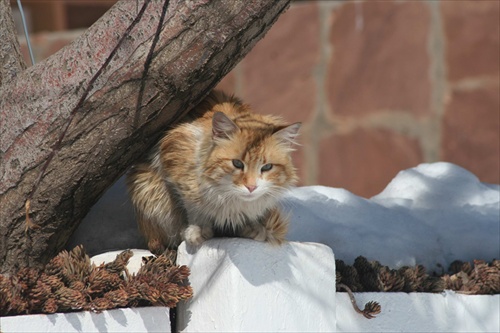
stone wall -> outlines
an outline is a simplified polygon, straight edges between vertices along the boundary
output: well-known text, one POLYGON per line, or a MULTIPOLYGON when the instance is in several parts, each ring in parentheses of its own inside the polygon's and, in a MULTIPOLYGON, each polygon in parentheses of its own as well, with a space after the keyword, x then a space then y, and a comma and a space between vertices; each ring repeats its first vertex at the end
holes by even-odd
MULTIPOLYGON (((400 171, 424 162, 446 161, 455 163, 469 170, 485 182, 500 183, 500 84, 499 1, 379 1, 296 1, 244 60, 220 83, 219 87, 240 96, 259 112, 279 114, 291 122, 300 121, 304 124, 301 139, 302 145, 294 155, 300 172, 302 185, 315 184, 344 188, 359 195, 367 197, 377 194, 400 171)), ((74 37, 75 33, 58 33, 54 35, 40 34, 34 37, 39 60, 54 52, 74 37)))

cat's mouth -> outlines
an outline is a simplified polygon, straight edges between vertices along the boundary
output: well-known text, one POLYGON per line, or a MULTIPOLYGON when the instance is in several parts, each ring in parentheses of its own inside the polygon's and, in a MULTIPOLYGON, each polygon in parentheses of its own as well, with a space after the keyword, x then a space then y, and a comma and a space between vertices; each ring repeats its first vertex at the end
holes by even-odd
POLYGON ((248 194, 243 194, 240 196, 243 200, 248 201, 252 201, 256 199, 261 196, 251 193, 246 193, 248 194))
POLYGON ((240 198, 245 201, 253 201, 259 199, 262 195, 263 194, 259 191, 260 192, 253 191, 255 192, 248 192, 248 190, 245 194, 245 192, 240 194, 240 198))

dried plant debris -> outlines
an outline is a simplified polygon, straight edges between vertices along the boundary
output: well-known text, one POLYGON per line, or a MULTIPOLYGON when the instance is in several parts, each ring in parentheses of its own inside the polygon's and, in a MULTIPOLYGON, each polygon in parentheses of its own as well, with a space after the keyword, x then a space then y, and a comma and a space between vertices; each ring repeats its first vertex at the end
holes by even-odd
POLYGON ((339 277, 338 273, 336 277, 337 279, 337 292, 340 289, 344 289, 348 294, 352 305, 355 311, 363 316, 368 319, 372 319, 381 312, 381 307, 379 303, 374 301, 370 301, 364 305, 366 306, 362 311, 358 306, 353 293, 349 287, 342 283, 338 283, 339 277))
MULTIPOLYGON (((71 252, 63 251, 49 262, 43 269, 23 268, 13 275, 0 275, 0 316, 25 314, 67 312, 85 310, 98 312, 104 310, 122 307, 149 306, 149 305, 175 307, 178 302, 192 297, 192 290, 187 279, 190 273, 188 267, 175 265, 176 251, 167 251, 157 256, 143 257, 143 264, 137 274, 131 275, 126 266, 132 255, 130 250, 124 251, 118 255, 114 261, 97 266, 91 262, 89 257, 81 246, 77 246, 71 252)), ((336 260, 336 281, 337 291, 346 290, 356 311, 369 319, 380 313, 382 307, 376 302, 368 302, 362 311, 357 305, 352 292, 441 292, 446 289, 465 294, 500 294, 500 260, 494 260, 490 263, 475 259, 473 263, 456 261, 451 264, 447 273, 440 276, 427 274, 425 268, 420 265, 413 267, 404 266, 396 270, 359 256, 351 267, 340 260, 336 260)))
POLYGON ((354 310, 368 319, 372 319, 382 311, 379 303, 373 301, 367 302, 363 311, 358 307, 353 292, 429 292, 434 293, 441 292, 446 289, 465 294, 500 294, 500 260, 494 260, 490 263, 480 260, 474 260, 473 265, 467 262, 455 261, 449 267, 449 274, 435 275, 428 275, 422 265, 411 267, 405 266, 395 270, 382 265, 377 261, 368 261, 365 257, 360 256, 355 259, 353 266, 349 266, 341 260, 336 260, 336 291, 347 291, 354 310))
POLYGON ((365 257, 360 256, 355 259, 353 266, 349 266, 341 260, 336 260, 337 280, 337 291, 342 291, 338 284, 343 284, 355 292, 425 292, 438 293, 446 289, 465 294, 500 294, 500 260, 496 259, 489 263, 482 260, 474 260, 473 264, 467 262, 455 261, 449 267, 448 274, 443 274, 439 276, 435 274, 430 275, 426 273, 426 269, 421 265, 411 267, 405 266, 395 270, 382 265, 377 261, 368 261, 365 257))
POLYGON ((91 263, 89 257, 81 246, 77 246, 71 252, 63 251, 49 262, 44 269, 23 268, 13 275, 0 275, 0 316, 42 313, 67 312, 85 310, 98 312, 104 310, 122 307, 149 306, 149 305, 175 307, 178 302, 192 297, 192 290, 187 281, 190 272, 188 267, 175 265, 175 251, 167 252, 156 257, 150 257, 143 259, 143 265, 137 274, 130 275, 126 266, 132 254, 130 250, 122 252, 113 262, 97 266, 91 263))
POLYGON ((474 260, 473 266, 467 262, 455 261, 450 266, 450 274, 447 274, 442 277, 445 285, 445 289, 451 289, 464 294, 500 294, 500 260, 494 260, 490 264, 482 260, 474 260))

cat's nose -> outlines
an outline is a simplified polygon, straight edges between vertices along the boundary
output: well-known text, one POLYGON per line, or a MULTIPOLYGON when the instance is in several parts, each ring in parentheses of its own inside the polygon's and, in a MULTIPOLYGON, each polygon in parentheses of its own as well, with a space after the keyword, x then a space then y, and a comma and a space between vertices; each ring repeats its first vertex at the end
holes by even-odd
POLYGON ((245 186, 249 191, 251 193, 258 187, 254 185, 245 185, 245 186))

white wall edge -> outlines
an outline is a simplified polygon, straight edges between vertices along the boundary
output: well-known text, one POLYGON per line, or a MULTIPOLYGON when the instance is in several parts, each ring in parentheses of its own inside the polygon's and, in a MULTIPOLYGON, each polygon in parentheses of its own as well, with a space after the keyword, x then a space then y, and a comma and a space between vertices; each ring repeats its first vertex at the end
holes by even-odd
POLYGON ((0 317, 0 331, 4 333, 39 332, 136 332, 171 332, 170 327, 169 307, 142 307, 140 308, 126 308, 107 310, 100 313, 95 313, 86 311, 69 313, 58 313, 47 315, 40 314, 36 315, 29 315, 0 317))

